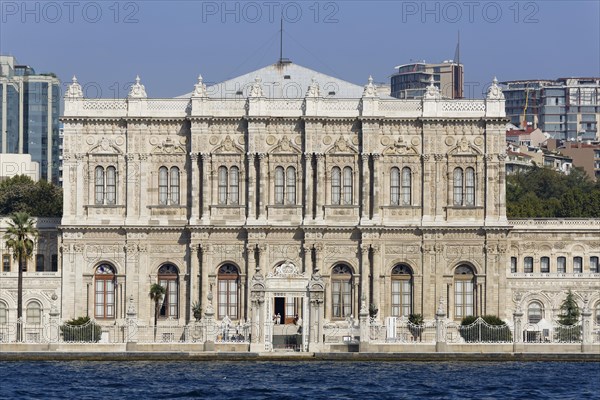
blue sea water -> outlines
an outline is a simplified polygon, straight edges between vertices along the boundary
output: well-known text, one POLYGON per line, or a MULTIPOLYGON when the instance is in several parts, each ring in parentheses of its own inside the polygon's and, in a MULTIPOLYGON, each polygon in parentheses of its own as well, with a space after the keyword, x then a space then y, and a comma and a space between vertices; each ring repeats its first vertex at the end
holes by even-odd
POLYGON ((600 399, 600 363, 518 362, 319 362, 264 362, 256 361, 234 362, 82 362, 0 362, 0 399, 210 399, 562 399, 600 399))

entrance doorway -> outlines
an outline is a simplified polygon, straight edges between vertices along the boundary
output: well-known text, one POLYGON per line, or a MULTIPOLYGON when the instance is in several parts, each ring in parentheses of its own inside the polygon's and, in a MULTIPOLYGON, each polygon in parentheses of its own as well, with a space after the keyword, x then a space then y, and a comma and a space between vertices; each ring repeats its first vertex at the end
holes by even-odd
POLYGON ((273 320, 275 324, 280 324, 285 325, 292 324, 296 324, 301 317, 302 311, 302 298, 296 297, 274 297, 274 310, 273 314, 274 316, 273 320))

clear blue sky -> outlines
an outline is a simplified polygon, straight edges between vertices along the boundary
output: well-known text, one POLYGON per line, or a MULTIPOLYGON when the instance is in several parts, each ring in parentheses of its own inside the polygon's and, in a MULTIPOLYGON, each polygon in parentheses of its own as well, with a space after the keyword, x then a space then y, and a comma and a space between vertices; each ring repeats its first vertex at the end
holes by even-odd
POLYGON ((416 60, 436 62, 454 58, 458 31, 461 37, 461 61, 465 66, 465 83, 475 89, 464 88, 466 97, 478 97, 494 75, 503 80, 600 75, 600 1, 454 1, 446 2, 398 1, 252 1, 248 2, 196 1, 2 1, 0 5, 0 53, 14 55, 20 63, 33 66, 37 72, 54 72, 64 81, 76 74, 90 97, 97 97, 97 88, 103 97, 126 96, 126 86, 139 74, 150 97, 173 97, 191 91, 199 73, 209 82, 218 82, 276 62, 279 56, 279 16, 284 10, 284 55, 294 62, 355 83, 364 84, 371 73, 378 82, 388 82, 394 66, 416 60))

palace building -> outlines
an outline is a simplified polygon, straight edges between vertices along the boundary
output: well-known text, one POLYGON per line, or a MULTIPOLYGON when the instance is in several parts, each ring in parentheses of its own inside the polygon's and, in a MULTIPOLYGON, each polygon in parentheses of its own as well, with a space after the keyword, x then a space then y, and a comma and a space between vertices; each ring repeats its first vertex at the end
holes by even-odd
POLYGON ((421 100, 401 100, 379 94, 371 78, 362 87, 286 61, 208 87, 200 77, 191 94, 171 99, 149 99, 139 77, 126 99, 85 99, 75 77, 65 96, 64 125, 64 214, 59 230, 61 288, 57 288, 63 320, 87 314, 106 326, 126 318, 129 308, 136 308, 139 320, 152 324, 155 306, 148 295, 152 284, 159 283, 167 290, 160 309, 159 324, 187 324, 194 320, 194 305, 217 320, 231 320, 233 324, 249 321, 257 325, 302 323, 305 348, 320 349, 323 326, 343 326, 369 308, 378 309, 378 320, 418 313, 431 320, 440 310, 451 320, 493 314, 512 322, 513 313, 521 310, 530 321, 555 320, 568 289, 572 289, 581 307, 591 308, 600 321, 600 220, 507 220, 505 200, 505 99, 495 79, 484 100, 444 99, 432 83, 421 100))

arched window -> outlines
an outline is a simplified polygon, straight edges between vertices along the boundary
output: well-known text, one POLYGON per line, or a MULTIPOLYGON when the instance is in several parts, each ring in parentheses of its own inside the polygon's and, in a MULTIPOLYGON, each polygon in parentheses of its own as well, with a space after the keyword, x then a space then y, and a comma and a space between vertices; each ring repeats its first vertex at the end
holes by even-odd
POLYGON ((223 205, 227 204, 228 174, 227 167, 221 166, 218 170, 218 204, 223 205))
POLYGON ((345 167, 343 171, 343 205, 351 205, 353 201, 353 180, 352 169, 349 167, 345 167))
POLYGON ((334 205, 341 205, 341 170, 337 167, 333 167, 331 175, 331 203, 334 205))
POLYGON ((295 168, 290 166, 286 171, 286 204, 292 205, 296 205, 296 172, 295 168))
POLYGON ((106 264, 102 264, 97 267, 94 278, 95 278, 95 317, 99 319, 115 319, 115 269, 110 265, 106 264))
POLYGON ((533 273, 533 258, 531 257, 525 257, 524 260, 524 272, 527 273, 533 273))
POLYGON ((591 256, 590 259, 590 272, 593 273, 598 273, 600 272, 599 259, 597 256, 591 256))
POLYGON ((460 168, 455 168, 453 175, 453 183, 454 187, 453 194, 453 202, 455 206, 462 206, 463 202, 463 170, 460 168))
POLYGON ((99 166, 95 167, 95 204, 100 205, 104 204, 105 186, 104 177, 104 168, 99 166))
POLYGON ((234 205, 239 204, 239 168, 235 166, 232 166, 229 171, 229 204, 234 205))
POLYGON ((396 206, 400 204, 400 173, 398 167, 393 167, 390 171, 390 204, 396 206))
POLYGON ((221 319, 227 316, 231 319, 234 320, 238 319, 239 301, 239 270, 235 265, 229 264, 225 264, 219 268, 218 275, 218 318, 221 319))
POLYGON ((113 166, 109 166, 106 170, 106 204, 111 205, 116 205, 116 168, 113 166))
POLYGON ((566 273, 566 258, 562 256, 557 258, 557 272, 560 273, 566 273))
POLYGON ((540 272, 543 273, 549 273, 550 271, 550 264, 549 257, 541 257, 540 262, 540 272))
POLYGON ((284 204, 284 171, 283 167, 278 166, 275 170, 275 204, 282 205, 284 204))
POLYGON ((172 264, 165 264, 159 268, 158 275, 158 282, 165 290, 165 294, 159 315, 165 318, 171 317, 172 318, 178 318, 178 307, 179 285, 178 277, 179 272, 176 266, 172 264))
POLYGON ((0 325, 4 325, 8 323, 8 308, 6 304, 6 303, 0 301, 0 325))
POLYGON ((172 167, 170 171, 170 203, 176 205, 180 205, 180 172, 178 167, 172 167))
POLYGON ((455 302, 455 319, 461 319, 467 316, 475 315, 475 298, 474 294, 475 284, 475 279, 473 269, 469 266, 464 264, 459 266, 455 269, 454 279, 455 293, 454 304, 455 302))
POLYGON ((32 301, 27 305, 26 312, 26 324, 41 324, 42 320, 41 318, 42 314, 42 309, 40 304, 36 301, 32 301))
POLYGON ((163 166, 159 168, 159 205, 168 205, 168 168, 163 166))
POLYGON ((582 273, 583 271, 582 261, 582 257, 578 257, 578 256, 573 258, 573 273, 582 273))
POLYGON ((517 271, 517 257, 512 257, 510 258, 511 266, 511 273, 516 273, 517 271))
POLYGON ((391 273, 392 293, 392 316, 401 316, 408 317, 412 312, 412 290, 413 282, 412 277, 413 275, 412 270, 407 264, 398 264, 393 268, 391 273))
POLYGON ((339 264, 333 267, 331 275, 332 299, 332 318, 342 319, 352 314, 352 271, 350 267, 344 264, 339 264))
POLYGON ((542 304, 536 301, 529 303, 527 317, 528 318, 528 322, 534 324, 539 322, 543 317, 543 308, 542 304))
POLYGON ((402 170, 402 178, 401 182, 402 186, 401 191, 402 205, 406 206, 411 204, 411 169, 405 166, 402 170))
POLYGON ((465 169, 465 206, 475 206, 475 172, 473 168, 469 167, 465 169))
POLYGON ((595 314, 594 318, 595 322, 596 325, 600 325, 600 301, 596 303, 595 310, 595 314))

